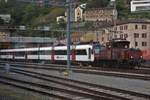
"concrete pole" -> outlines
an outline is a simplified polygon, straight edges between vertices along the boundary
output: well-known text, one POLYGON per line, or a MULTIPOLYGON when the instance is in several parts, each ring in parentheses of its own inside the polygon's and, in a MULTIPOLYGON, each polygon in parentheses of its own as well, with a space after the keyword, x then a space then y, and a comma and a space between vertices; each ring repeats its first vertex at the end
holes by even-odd
POLYGON ((67 36, 67 66, 69 72, 71 66, 70 53, 71 53, 70 50, 71 39, 70 36, 70 0, 66 0, 67 8, 67 30, 66 28, 67 36))

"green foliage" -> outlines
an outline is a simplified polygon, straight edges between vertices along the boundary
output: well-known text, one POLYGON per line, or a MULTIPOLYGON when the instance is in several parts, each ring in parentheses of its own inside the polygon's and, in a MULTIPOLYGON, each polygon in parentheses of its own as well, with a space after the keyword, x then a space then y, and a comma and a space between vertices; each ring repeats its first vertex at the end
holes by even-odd
POLYGON ((0 13, 6 12, 7 10, 7 5, 4 0, 0 0, 0 13))
POLYGON ((129 13, 128 18, 131 19, 150 19, 150 13, 148 12, 140 12, 138 13, 129 13))
POLYGON ((32 20, 32 26, 45 25, 51 25, 51 23, 56 23, 56 17, 62 15, 64 15, 65 11, 65 9, 59 8, 52 8, 48 11, 49 12, 45 14, 41 14, 37 17, 32 20))
MULTIPOLYGON (((3 2, 6 0, 0 0, 0 14, 11 14, 12 20, 12 24, 17 25, 30 25, 30 27, 39 26, 54 26, 51 28, 56 29, 60 28, 64 29, 66 27, 66 23, 62 21, 58 25, 56 22, 56 17, 59 16, 64 15, 65 11, 65 9, 64 8, 52 7, 37 7, 36 5, 23 3, 18 0, 8 0, 8 2, 3 2)), ((118 11, 119 19, 130 19, 139 18, 139 19, 143 18, 150 19, 150 14, 149 12, 131 13, 130 12, 129 8, 125 6, 124 1, 125 0, 116 0, 116 7, 118 11)), ((110 0, 79 0, 79 2, 83 3, 87 3, 87 7, 90 8, 106 7, 108 4, 110 0)), ((36 35, 40 36, 41 36, 41 32, 38 32, 36 31, 36 34, 33 34, 31 33, 35 33, 35 31, 33 32, 32 30, 28 30, 27 32, 22 34, 22 35, 26 35, 27 33, 27 37, 29 35, 36 36, 36 35)), ((86 22, 85 27, 88 28, 92 27, 91 24, 87 23, 86 22)), ((54 32, 54 36, 58 34, 60 32, 54 32)), ((3 23, 1 19, 0 20, 0 24, 2 24, 3 23)), ((56 0, 60 2, 62 0, 56 0)), ((62 1, 65 2, 66 0, 62 1)), ((49 34, 50 36, 50 33, 46 33, 49 34)))
POLYGON ((127 19, 128 17, 129 10, 128 9, 125 5, 124 1, 122 0, 116 0, 116 8, 118 12, 118 15, 120 19, 127 19))
POLYGON ((87 8, 93 8, 106 7, 108 5, 109 1, 110 0, 90 0, 84 1, 86 0, 81 0, 82 2, 86 2, 87 4, 87 8))
POLYGON ((150 13, 148 12, 141 12, 131 13, 129 8, 125 6, 125 4, 123 0, 116 0, 116 5, 117 3, 116 7, 117 5, 116 9, 117 7, 119 19, 150 19, 150 13))

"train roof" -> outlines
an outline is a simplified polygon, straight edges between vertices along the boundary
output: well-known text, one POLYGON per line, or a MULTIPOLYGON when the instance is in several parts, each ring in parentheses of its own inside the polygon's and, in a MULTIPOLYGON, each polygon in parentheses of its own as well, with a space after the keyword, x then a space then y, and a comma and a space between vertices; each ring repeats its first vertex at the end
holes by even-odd
MULTIPOLYGON (((46 50, 52 50, 53 47, 39 47, 41 48, 35 47, 37 48, 25 48, 11 49, 6 49, 0 50, 0 52, 17 52, 30 51, 36 51, 41 50, 39 51, 46 50)), ((71 48, 81 49, 88 48, 92 48, 92 45, 91 44, 88 44, 84 45, 72 45, 71 48)), ((67 48, 67 46, 54 46, 54 49, 57 50, 66 50, 67 48)))
POLYGON ((14 52, 15 50, 15 52, 28 51, 37 51, 39 49, 37 48, 20 48, 18 49, 8 49, 0 50, 0 52, 14 52))
POLYGON ((117 38, 115 38, 117 39, 113 39, 109 42, 131 42, 125 39, 117 38))

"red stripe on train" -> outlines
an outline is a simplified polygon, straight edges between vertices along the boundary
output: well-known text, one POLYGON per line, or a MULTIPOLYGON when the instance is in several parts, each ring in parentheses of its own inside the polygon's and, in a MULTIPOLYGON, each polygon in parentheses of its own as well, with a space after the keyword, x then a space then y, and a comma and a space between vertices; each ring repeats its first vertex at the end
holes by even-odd
POLYGON ((72 50, 71 54, 72 52, 72 61, 75 61, 76 59, 76 54, 75 50, 72 50))
POLYGON ((142 54, 144 59, 146 60, 150 60, 150 49, 145 49, 147 50, 142 50, 142 54))
POLYGON ((52 47, 51 56, 51 62, 54 63, 55 61, 55 57, 54 59, 55 54, 54 47, 52 47))

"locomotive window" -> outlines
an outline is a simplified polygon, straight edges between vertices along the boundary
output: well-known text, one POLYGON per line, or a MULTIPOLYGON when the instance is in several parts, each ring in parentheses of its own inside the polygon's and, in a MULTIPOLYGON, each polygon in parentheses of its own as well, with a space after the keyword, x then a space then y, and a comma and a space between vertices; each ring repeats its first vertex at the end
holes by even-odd
POLYGON ((97 54, 99 54, 102 46, 100 45, 94 45, 93 50, 94 48, 94 53, 97 54))
POLYGON ((117 43, 113 43, 113 47, 118 48, 129 48, 129 42, 115 42, 117 43))
POLYGON ((67 55, 67 51, 65 50, 56 50, 55 53, 55 55, 67 55))
POLYGON ((100 48, 99 47, 95 47, 94 51, 96 55, 97 54, 100 52, 100 48))
POLYGON ((76 55, 87 55, 87 54, 86 50, 76 50, 76 55))

